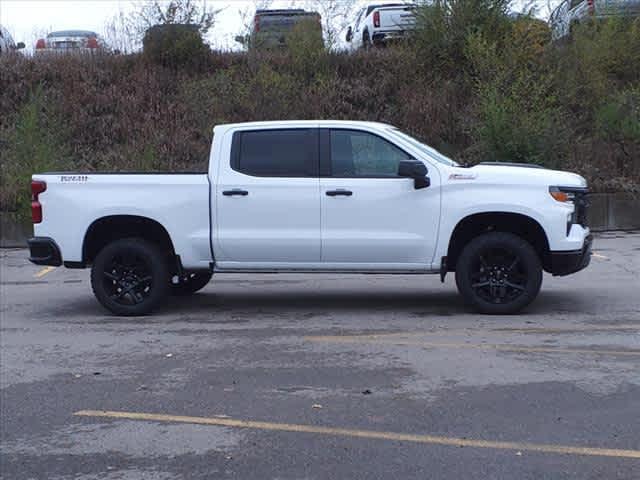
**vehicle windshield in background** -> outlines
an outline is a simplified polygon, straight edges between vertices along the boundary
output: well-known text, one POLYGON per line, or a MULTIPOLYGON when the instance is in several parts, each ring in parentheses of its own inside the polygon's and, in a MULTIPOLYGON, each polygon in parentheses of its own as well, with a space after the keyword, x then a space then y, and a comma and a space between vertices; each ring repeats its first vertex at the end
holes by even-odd
POLYGON ((453 160, 444 155, 435 149, 425 144, 405 133, 396 128, 390 128, 389 131, 394 135, 410 143, 421 151, 428 155, 428 156, 441 163, 450 166, 459 166, 459 164, 453 160))

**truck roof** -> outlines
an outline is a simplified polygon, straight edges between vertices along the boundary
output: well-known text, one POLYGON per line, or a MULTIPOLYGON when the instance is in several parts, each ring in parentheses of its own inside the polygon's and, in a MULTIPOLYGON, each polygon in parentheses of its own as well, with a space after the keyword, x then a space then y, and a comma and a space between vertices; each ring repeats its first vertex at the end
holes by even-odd
POLYGON ((256 15, 281 14, 295 14, 314 13, 312 12, 307 12, 303 9, 258 9, 256 11, 256 15))
POLYGON ((47 38, 58 37, 95 37, 99 35, 95 32, 86 30, 65 30, 61 31, 57 31, 51 32, 47 35, 47 38))
POLYGON ((392 125, 379 122, 342 120, 289 120, 285 121, 264 121, 222 124, 214 126, 214 131, 223 129, 225 130, 240 127, 244 128, 249 127, 264 128, 285 127, 301 127, 307 125, 312 126, 325 125, 348 127, 352 127, 385 128, 392 127, 392 125))

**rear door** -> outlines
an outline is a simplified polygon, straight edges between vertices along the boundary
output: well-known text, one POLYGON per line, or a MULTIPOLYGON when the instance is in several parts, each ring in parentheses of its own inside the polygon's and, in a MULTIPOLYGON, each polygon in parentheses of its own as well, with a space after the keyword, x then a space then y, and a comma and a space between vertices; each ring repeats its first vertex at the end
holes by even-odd
POLYGON ((236 131, 227 135, 224 142, 230 142, 230 159, 221 158, 215 196, 215 237, 214 249, 216 264, 219 268, 265 269, 274 268, 300 268, 320 262, 320 225, 318 137, 317 128, 280 128, 236 131))
POLYGON ((399 177, 397 173, 399 161, 411 159, 411 155, 390 141, 375 133, 356 129, 320 128, 321 159, 321 176, 322 260, 326 267, 360 270, 426 270, 430 268, 436 245, 440 211, 439 178, 437 170, 430 173, 432 183, 430 187, 416 190, 412 179, 399 177))

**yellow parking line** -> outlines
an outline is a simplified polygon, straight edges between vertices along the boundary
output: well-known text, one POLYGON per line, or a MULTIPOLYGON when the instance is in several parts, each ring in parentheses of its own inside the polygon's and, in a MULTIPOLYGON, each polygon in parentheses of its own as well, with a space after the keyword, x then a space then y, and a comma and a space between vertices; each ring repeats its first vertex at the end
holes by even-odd
POLYGON ((47 266, 49 267, 46 267, 41 270, 34 275, 35 278, 40 278, 44 276, 49 273, 55 269, 55 267, 51 266, 47 266))
POLYGON ((563 328, 545 327, 521 328, 503 328, 491 329, 491 332, 508 333, 541 334, 548 333, 552 334, 571 333, 594 332, 640 330, 640 324, 635 325, 611 325, 587 327, 567 327, 563 328))
POLYGON ((533 347, 504 344, 486 344, 426 342, 418 340, 390 339, 384 338, 366 338, 319 336, 313 337, 305 337, 305 340, 316 342, 343 343, 361 343, 384 344, 400 345, 419 346, 430 348, 462 348, 488 350, 490 349, 504 351, 508 351, 526 353, 572 353, 602 355, 629 356, 640 356, 640 350, 609 350, 563 347, 533 347))
POLYGON ((308 340, 321 340, 330 341, 336 338, 361 339, 364 340, 375 340, 384 338, 407 337, 462 333, 466 334, 473 333, 498 333, 551 334, 570 333, 616 331, 640 330, 640 324, 621 324, 619 325, 588 326, 548 327, 514 328, 504 327, 500 328, 478 329, 474 328, 458 329, 441 329, 426 331, 378 333, 368 334, 344 335, 318 336, 309 336, 304 338, 308 340))
POLYGON ((600 259, 609 259, 609 257, 605 256, 595 252, 592 252, 592 257, 600 259))
POLYGON ((640 450, 632 450, 572 446, 518 442, 479 440, 462 438, 365 430, 326 427, 311 425, 267 422, 226 418, 186 416, 159 414, 110 411, 83 410, 73 413, 77 416, 167 422, 208 425, 275 431, 293 432, 372 439, 461 447, 467 447, 538 452, 543 453, 640 459, 640 450))

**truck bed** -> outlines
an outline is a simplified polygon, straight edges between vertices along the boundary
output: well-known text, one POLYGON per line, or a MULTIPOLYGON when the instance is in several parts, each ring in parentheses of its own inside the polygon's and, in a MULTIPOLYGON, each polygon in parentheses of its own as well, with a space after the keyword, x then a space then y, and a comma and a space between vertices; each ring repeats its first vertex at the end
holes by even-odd
POLYGON ((94 222, 113 216, 140 216, 155 220, 165 228, 174 242, 175 251, 180 253, 183 266, 191 268, 206 268, 212 260, 210 241, 209 179, 206 173, 175 172, 167 173, 130 172, 112 173, 88 172, 50 172, 33 176, 33 180, 46 182, 46 190, 38 196, 42 207, 42 222, 34 225, 34 235, 55 238, 61 248, 62 258, 67 262, 80 263, 84 262, 82 248, 84 236, 94 222), (48 205, 56 205, 49 210, 48 205))

